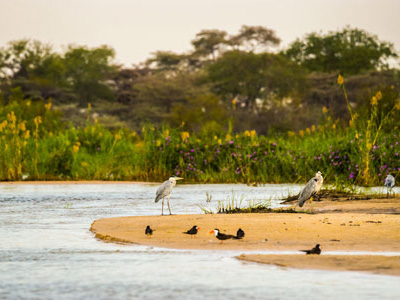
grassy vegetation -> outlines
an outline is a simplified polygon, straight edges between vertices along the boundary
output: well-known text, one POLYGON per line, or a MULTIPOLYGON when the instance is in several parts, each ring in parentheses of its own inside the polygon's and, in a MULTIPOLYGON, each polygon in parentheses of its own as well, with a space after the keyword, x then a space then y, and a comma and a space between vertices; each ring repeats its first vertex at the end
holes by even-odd
MULTIPOLYGON (((224 182, 267 183, 306 182, 317 170, 321 170, 327 183, 342 185, 360 184, 365 185, 380 185, 389 172, 398 177, 400 170, 400 150, 398 130, 400 103, 390 98, 390 91, 385 92, 377 91, 371 99, 370 109, 366 112, 352 112, 349 104, 351 118, 349 124, 333 120, 328 110, 324 108, 324 121, 303 130, 266 136, 258 135, 254 130, 236 134, 229 130, 216 135, 204 133, 197 135, 175 128, 163 128, 157 131, 151 126, 145 126, 138 132, 122 128, 114 131, 104 128, 91 118, 89 103, 86 125, 78 128, 61 121, 60 113, 52 109, 51 102, 26 100, 19 90, 15 90, 8 100, 7 104, 0 107, 0 180, 121 180, 163 180, 173 174, 184 177, 187 182, 206 182, 211 183, 224 182)), ((339 77, 339 84, 344 88, 343 78, 339 77)))

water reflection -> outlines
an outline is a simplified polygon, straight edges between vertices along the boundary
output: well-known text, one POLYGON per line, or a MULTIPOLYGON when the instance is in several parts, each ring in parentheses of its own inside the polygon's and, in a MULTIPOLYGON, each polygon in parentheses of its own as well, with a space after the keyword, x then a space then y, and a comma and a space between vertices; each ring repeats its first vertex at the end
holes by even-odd
MULTIPOLYGON (((0 185, 0 296, 5 299, 26 298, 45 298, 104 299, 117 298, 164 299, 236 299, 245 297, 249 299, 289 299, 293 298, 358 299, 392 299, 400 295, 398 277, 354 273, 293 270, 242 262, 232 258, 242 252, 189 251, 161 249, 143 246, 106 243, 96 240, 88 229, 92 221, 99 218, 132 215, 159 215, 161 208, 160 203, 154 204, 155 191, 159 185, 145 184, 65 184, 16 185, 0 185)), ((171 204, 174 213, 182 214, 201 213, 199 205, 206 205, 206 192, 212 194, 212 206, 219 200, 225 200, 232 192, 239 197, 244 194, 245 201, 269 201, 274 207, 279 205, 276 199, 298 192, 301 187, 296 185, 268 185, 257 187, 224 184, 220 185, 177 185, 173 192, 171 204)))

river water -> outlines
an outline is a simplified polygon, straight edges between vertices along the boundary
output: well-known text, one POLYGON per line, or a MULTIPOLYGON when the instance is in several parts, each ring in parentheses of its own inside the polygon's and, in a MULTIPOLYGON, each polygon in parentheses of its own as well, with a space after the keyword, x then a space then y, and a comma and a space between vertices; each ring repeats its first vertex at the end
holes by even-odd
MULTIPOLYGON (((94 238, 89 229, 93 220, 108 217, 139 215, 160 215, 161 205, 153 202, 158 185, 150 184, 99 184, 0 184, 0 299, 243 299, 365 299, 400 299, 400 277, 348 272, 343 272, 285 269, 278 267, 238 261, 234 257, 244 251, 230 251, 224 252, 192 250, 188 251, 156 248, 146 246, 105 243, 94 238)), ((248 201, 267 201, 274 207, 279 206, 277 199, 298 192, 301 187, 296 185, 268 185, 257 187, 242 185, 181 185, 177 184, 171 196, 172 213, 187 214, 201 213, 199 206, 212 208, 217 206, 217 200, 242 199, 243 205, 248 201), (206 203, 206 193, 212 195, 211 203, 206 203)))

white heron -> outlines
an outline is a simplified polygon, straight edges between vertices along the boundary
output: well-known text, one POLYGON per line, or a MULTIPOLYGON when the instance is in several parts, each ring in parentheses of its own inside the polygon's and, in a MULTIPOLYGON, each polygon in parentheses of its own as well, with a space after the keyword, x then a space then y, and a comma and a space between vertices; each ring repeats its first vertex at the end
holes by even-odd
POLYGON ((387 176, 385 180, 385 185, 387 188, 387 197, 389 197, 389 190, 391 193, 393 186, 394 188, 395 182, 395 178, 391 175, 390 174, 388 175, 387 176))
POLYGON ((170 208, 169 200, 170 198, 170 194, 173 188, 176 184, 176 181, 179 180, 183 179, 183 178, 175 176, 171 176, 169 179, 162 183, 162 184, 158 189, 156 193, 155 203, 157 203, 161 198, 162 200, 162 211, 161 215, 163 215, 164 198, 167 196, 167 202, 170 215, 172 214, 170 208))
POLYGON ((319 192, 321 188, 323 183, 323 179, 322 174, 319 170, 312 179, 310 179, 306 185, 300 193, 299 198, 299 207, 302 207, 307 200, 310 199, 311 204, 312 202, 312 198, 319 192))

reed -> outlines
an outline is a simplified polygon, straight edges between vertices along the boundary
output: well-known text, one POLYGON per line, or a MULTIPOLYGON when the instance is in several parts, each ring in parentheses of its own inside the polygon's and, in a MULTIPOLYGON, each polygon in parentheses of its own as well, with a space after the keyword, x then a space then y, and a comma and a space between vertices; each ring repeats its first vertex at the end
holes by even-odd
POLYGON ((259 135, 254 131, 246 131, 242 133, 222 132, 218 135, 198 135, 175 128, 164 127, 156 130, 152 125, 145 125, 140 133, 127 129, 111 130, 107 129, 88 117, 87 124, 83 127, 77 127, 61 122, 60 113, 52 109, 51 102, 33 102, 15 94, 10 102, 0 107, 0 180, 21 180, 24 173, 24 179, 33 180, 128 180, 161 181, 174 174, 185 178, 185 182, 220 183, 304 183, 319 170, 323 172, 326 183, 346 186, 354 184, 371 185, 381 185, 384 178, 390 173, 398 177, 400 170, 400 149, 398 132, 400 105, 397 101, 388 106, 385 102, 386 92, 377 91, 374 96, 378 101, 372 100, 368 111, 364 114, 353 112, 349 125, 333 119, 328 110, 324 107, 324 118, 320 123, 300 131, 283 133, 267 136, 259 135))

